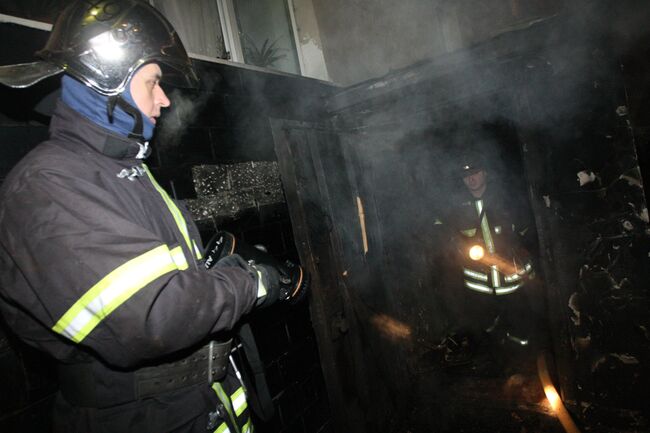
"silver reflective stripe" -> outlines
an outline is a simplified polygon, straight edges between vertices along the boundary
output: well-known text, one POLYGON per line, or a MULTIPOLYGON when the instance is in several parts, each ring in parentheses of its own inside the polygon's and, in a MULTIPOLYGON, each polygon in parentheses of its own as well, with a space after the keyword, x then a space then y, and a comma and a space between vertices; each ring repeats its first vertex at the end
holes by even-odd
POLYGON ((495 291, 497 295, 506 295, 514 292, 519 289, 522 285, 522 283, 521 283, 514 286, 508 286, 500 288, 496 288, 495 291))
POLYGON ((167 245, 162 245, 132 259, 118 267, 108 274, 87 291, 57 322, 51 329, 75 342, 79 343, 104 319, 141 289, 156 279, 163 275, 176 270, 186 270, 188 266, 180 246, 170 250, 167 245))
POLYGON ((488 294, 493 294, 493 289, 484 285, 472 282, 465 280, 464 283, 466 287, 472 290, 483 293, 488 294))
POLYGON ((194 249, 195 254, 197 258, 197 259, 201 260, 203 258, 202 255, 201 251, 194 240, 192 240, 192 242, 194 249))
POLYGON ((482 281, 487 282, 489 277, 488 276, 488 275, 483 273, 464 268, 463 271, 464 275, 482 281))
POLYGON ((483 209, 483 204, 482 200, 476 200, 475 203, 479 218, 481 218, 480 225, 481 223, 481 230, 483 235, 484 241, 489 252, 489 253, 494 254, 495 248, 491 233, 486 213, 485 215, 484 213, 482 219, 481 216, 483 209))
POLYGON ((258 270, 256 268, 256 271, 258 275, 258 287, 257 298, 260 298, 267 295, 268 291, 264 284, 263 279, 262 273, 258 270))
POLYGON ((508 283, 509 283, 520 280, 521 278, 522 277, 518 274, 517 273, 509 275, 508 275, 504 277, 505 282, 508 283))
POLYGON ((491 268, 492 283, 492 286, 496 288, 501 286, 500 280, 500 276, 497 265, 493 265, 489 267, 491 268))

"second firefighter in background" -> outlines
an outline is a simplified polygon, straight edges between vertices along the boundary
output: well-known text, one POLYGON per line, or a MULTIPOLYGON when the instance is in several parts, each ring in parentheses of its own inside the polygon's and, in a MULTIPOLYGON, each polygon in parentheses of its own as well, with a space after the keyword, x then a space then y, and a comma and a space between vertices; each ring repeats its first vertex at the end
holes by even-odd
POLYGON ((452 364, 468 362, 477 348, 488 340, 523 347, 530 346, 537 308, 532 307, 534 271, 531 252, 534 241, 534 233, 526 202, 515 192, 515 188, 508 188, 492 179, 480 154, 474 152, 464 155, 457 172, 463 183, 464 191, 454 199, 453 205, 442 221, 450 239, 449 264, 446 293, 447 303, 450 319, 449 333, 445 342, 448 350, 445 360, 452 364))

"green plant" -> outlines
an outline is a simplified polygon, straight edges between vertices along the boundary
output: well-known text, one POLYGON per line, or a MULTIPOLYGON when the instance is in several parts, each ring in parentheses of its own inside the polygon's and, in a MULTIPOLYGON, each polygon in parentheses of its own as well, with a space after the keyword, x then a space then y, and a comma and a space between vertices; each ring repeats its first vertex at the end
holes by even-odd
POLYGON ((286 54, 280 53, 285 50, 276 46, 279 38, 272 42, 271 43, 267 37, 259 48, 252 38, 246 34, 244 34, 243 47, 246 63, 262 67, 269 67, 274 65, 279 60, 286 58, 286 54))

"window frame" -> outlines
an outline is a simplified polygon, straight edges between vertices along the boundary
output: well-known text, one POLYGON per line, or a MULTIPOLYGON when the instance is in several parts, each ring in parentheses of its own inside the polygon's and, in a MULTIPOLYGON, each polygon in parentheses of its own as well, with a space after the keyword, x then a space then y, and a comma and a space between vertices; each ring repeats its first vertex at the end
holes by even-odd
MULTIPOLYGON (((304 76, 304 66, 302 52, 297 44, 298 36, 294 13, 292 0, 287 0, 291 18, 291 30, 296 41, 296 49, 299 62, 300 74, 291 73, 247 64, 242 61, 233 60, 233 58, 243 59, 243 52, 238 38, 232 38, 239 33, 232 33, 237 31, 236 18, 233 13, 232 4, 232 0, 213 0, 219 2, 227 1, 230 5, 230 17, 232 18, 225 21, 232 23, 234 17, 235 27, 228 30, 229 37, 224 33, 224 44, 228 52, 237 52, 236 56, 232 53, 229 59, 225 59, 188 52, 188 56, 193 59, 207 62, 223 64, 240 68, 279 75, 290 76, 304 76)), ((33 20, 12 15, 0 14, 0 24, 7 23, 49 32, 52 30, 53 25, 49 23, 33 20)), ((147 0, 153 7, 154 5, 154 0, 147 0)), ((222 28, 225 28, 225 22, 222 21, 222 28)), ((319 80, 325 83, 332 84, 328 81, 319 80)), ((222 9, 219 9, 220 14, 222 9)))
MULTIPOLYGON (((188 52, 188 54, 191 58, 218 63, 225 62, 239 67, 243 66, 250 69, 259 70, 279 74, 297 75, 292 73, 246 64, 244 58, 243 50, 239 36, 239 26, 237 22, 234 6, 234 0, 205 0, 208 1, 215 1, 217 5, 225 49, 228 54, 228 58, 224 59, 188 52)), ((289 18, 290 30, 293 36, 296 53, 298 59, 299 75, 304 76, 305 67, 298 34, 298 29, 295 14, 293 0, 283 0, 289 12, 289 18)), ((148 0, 151 5, 155 7, 155 0, 148 0)))

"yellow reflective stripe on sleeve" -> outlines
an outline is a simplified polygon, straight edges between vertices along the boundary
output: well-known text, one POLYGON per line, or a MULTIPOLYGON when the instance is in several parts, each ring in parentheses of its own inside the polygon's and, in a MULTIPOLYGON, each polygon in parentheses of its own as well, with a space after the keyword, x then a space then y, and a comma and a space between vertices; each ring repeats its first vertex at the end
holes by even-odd
POLYGON ((224 422, 213 432, 216 433, 230 433, 230 431, 226 423, 224 422))
POLYGON ((181 247, 179 246, 170 251, 170 254, 174 262, 179 270, 184 270, 188 269, 189 266, 181 247))
POLYGON ((181 212, 168 194, 157 182, 146 165, 142 164, 150 180, 163 199, 170 211, 183 237, 190 252, 195 251, 189 236, 189 232, 184 218, 181 212))
POLYGON ((246 397, 243 387, 241 387, 231 395, 230 399, 231 399, 236 416, 240 416, 243 411, 247 408, 247 404, 246 397))
POLYGON ((179 269, 186 269, 188 266, 180 247, 170 251, 167 245, 161 245, 123 264, 108 274, 85 293, 58 321, 52 329, 56 332, 78 343, 82 341, 99 323, 123 303, 148 284, 166 273, 179 269))

